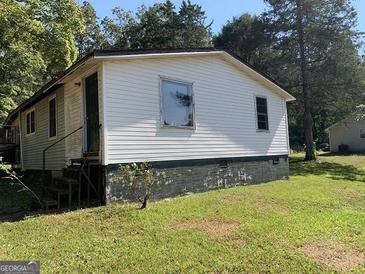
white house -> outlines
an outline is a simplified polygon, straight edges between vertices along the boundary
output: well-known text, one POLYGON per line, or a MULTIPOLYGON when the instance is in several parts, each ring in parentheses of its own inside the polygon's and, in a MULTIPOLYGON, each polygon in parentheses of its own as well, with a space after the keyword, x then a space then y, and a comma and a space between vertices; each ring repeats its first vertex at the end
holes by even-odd
POLYGON ((86 181, 86 186, 96 191, 108 201, 119 199, 128 199, 128 191, 117 175, 119 164, 148 161, 164 176, 165 187, 161 187, 155 194, 157 198, 229 185, 263 182, 278 179, 289 175, 288 157, 289 143, 286 103, 295 99, 278 84, 226 50, 210 48, 200 49, 114 51, 97 50, 87 55, 63 73, 60 77, 49 83, 10 114, 5 124, 19 129, 20 167, 24 170, 43 170, 51 171, 56 181, 68 184, 69 170, 78 165, 80 169, 88 168, 88 172, 83 172, 84 179, 78 179, 79 193, 83 191, 82 181, 86 181), (91 165, 100 167, 93 176, 91 165))
POLYGON ((330 146, 331 152, 343 152, 347 151, 352 152, 365 152, 365 119, 361 120, 357 120, 354 116, 350 116, 326 129, 329 134, 330 146))

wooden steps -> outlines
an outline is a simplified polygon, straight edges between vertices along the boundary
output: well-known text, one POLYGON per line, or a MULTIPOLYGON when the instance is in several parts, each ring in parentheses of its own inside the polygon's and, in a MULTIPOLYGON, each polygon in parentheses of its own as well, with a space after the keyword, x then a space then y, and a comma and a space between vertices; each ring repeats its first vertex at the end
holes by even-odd
POLYGON ((88 205, 90 205, 90 199, 97 199, 101 204, 103 200, 100 194, 101 185, 99 175, 100 177, 101 172, 99 168, 99 162, 97 158, 92 157, 88 158, 71 159, 71 165, 62 170, 62 175, 58 177, 54 177, 51 185, 47 187, 47 191, 50 197, 43 200, 44 204, 47 210, 50 207, 55 206, 59 209, 61 206, 61 197, 67 196, 68 200, 68 208, 76 205, 76 200, 79 208, 81 205, 81 197, 84 198, 88 205), (75 195, 77 194, 77 200, 75 195), (95 174, 96 171, 97 177, 95 174))
POLYGON ((50 207, 54 206, 58 208, 59 210, 60 206, 59 203, 57 199, 53 199, 52 197, 47 197, 42 200, 42 201, 44 205, 45 209, 45 210, 49 210, 50 207))

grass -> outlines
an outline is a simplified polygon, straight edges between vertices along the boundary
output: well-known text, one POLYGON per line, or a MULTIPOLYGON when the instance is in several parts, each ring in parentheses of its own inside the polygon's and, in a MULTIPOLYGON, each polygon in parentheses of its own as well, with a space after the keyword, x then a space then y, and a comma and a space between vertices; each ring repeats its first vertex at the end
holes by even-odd
MULTIPOLYGON (((247 186, 221 190, 152 203, 147 210, 137 210, 134 204, 113 204, 108 206, 60 214, 29 218, 21 222, 0 224, 0 260, 29 259, 40 260, 42 270, 46 273, 64 272, 141 273, 255 273, 259 272, 290 273, 333 273, 342 269, 327 263, 326 260, 305 251, 317 243, 324 243, 325 248, 330 252, 337 248, 346 255, 346 250, 356 251, 352 257, 362 257, 365 253, 365 155, 341 156, 320 156, 317 162, 303 162, 298 154, 291 159, 292 176, 287 180, 252 186, 247 186)), ((361 261, 348 268, 342 270, 360 273, 365 273, 365 263, 361 261)))

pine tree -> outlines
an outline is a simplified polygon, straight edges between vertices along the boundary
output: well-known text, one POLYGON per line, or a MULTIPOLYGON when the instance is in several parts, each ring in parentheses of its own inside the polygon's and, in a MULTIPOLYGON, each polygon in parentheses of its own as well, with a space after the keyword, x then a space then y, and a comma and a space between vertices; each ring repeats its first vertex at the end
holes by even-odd
MULTIPOLYGON (((317 99, 324 96, 317 91, 329 86, 329 82, 335 79, 328 71, 332 72, 330 68, 330 63, 337 58, 342 58, 338 55, 344 54, 351 57, 347 64, 343 62, 337 69, 347 65, 351 62, 353 74, 358 74, 356 70, 356 62, 358 61, 356 41, 358 37, 358 33, 353 30, 356 24, 356 13, 349 0, 265 0, 269 5, 270 9, 263 17, 271 23, 276 32, 276 41, 275 46, 278 51, 287 58, 288 64, 287 68, 291 71, 291 77, 297 75, 299 81, 298 88, 300 99, 303 105, 304 113, 303 121, 305 130, 306 160, 315 160, 313 130, 313 113, 314 107, 318 103, 317 99)), ((343 83, 350 79, 343 76, 340 78, 343 83)), ((330 96, 336 97, 338 95, 334 91, 330 96)), ((340 83, 337 79, 335 82, 340 83)), ((333 90, 337 90, 336 86, 333 90)))

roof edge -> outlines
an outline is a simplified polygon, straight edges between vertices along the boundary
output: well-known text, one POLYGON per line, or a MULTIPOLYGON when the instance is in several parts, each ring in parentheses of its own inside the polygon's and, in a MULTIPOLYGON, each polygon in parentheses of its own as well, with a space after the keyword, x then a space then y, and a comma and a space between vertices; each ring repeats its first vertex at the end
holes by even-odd
POLYGON ((37 102, 38 98, 42 97, 56 85, 65 77, 74 71, 82 65, 91 58, 95 57, 94 56, 94 51, 89 53, 77 61, 67 69, 61 73, 58 77, 54 78, 44 85, 35 93, 30 97, 23 102, 16 108, 12 111, 9 114, 5 120, 4 119, 3 125, 6 125, 15 120, 16 118, 15 116, 21 111, 31 106, 32 104, 37 102))
POLYGON ((287 102, 296 100, 296 98, 287 91, 285 87, 284 87, 270 76, 256 68, 252 65, 231 51, 227 49, 224 51, 233 58, 240 62, 246 66, 255 73, 259 75, 269 82, 273 84, 287 97, 286 100, 287 102))

